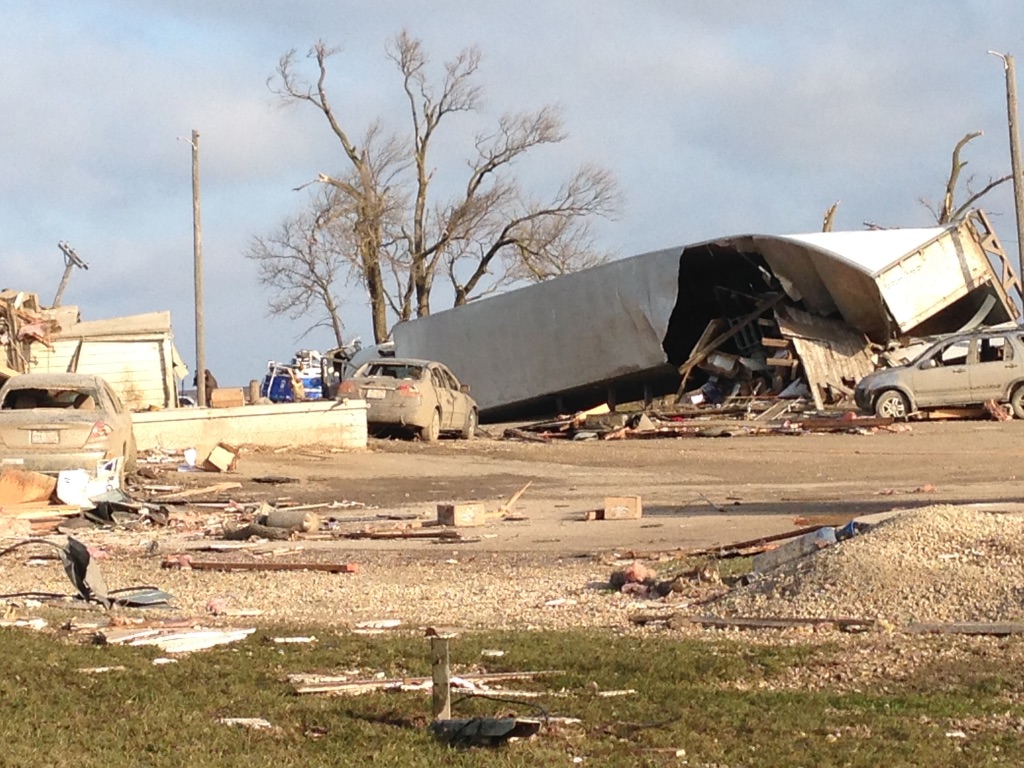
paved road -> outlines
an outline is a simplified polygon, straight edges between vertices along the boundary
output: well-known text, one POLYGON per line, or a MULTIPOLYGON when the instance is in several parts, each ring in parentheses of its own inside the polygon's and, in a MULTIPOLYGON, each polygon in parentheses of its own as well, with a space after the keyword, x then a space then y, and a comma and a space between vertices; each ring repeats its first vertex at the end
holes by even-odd
MULTIPOLYGON (((366 452, 331 453, 321 448, 288 454, 256 453, 243 456, 237 473, 248 491, 271 499, 285 495, 303 503, 351 500, 387 510, 432 514, 438 501, 482 500, 494 508, 527 482, 533 483, 515 507, 529 521, 496 523, 479 530, 484 539, 470 546, 479 551, 573 553, 600 550, 701 548, 791 530, 795 526, 901 507, 943 503, 1016 502, 1024 498, 1024 422, 975 422, 915 423, 909 432, 897 433, 598 441, 539 444, 481 438, 469 442, 444 440, 434 445, 402 441, 373 441, 366 452), (581 522, 580 516, 613 495, 641 495, 645 517, 641 521, 581 522), (301 478, 301 484, 269 486, 250 483, 251 478, 274 474, 301 478)), ((398 549, 439 549, 438 545, 423 542, 353 543, 356 547, 398 549)))

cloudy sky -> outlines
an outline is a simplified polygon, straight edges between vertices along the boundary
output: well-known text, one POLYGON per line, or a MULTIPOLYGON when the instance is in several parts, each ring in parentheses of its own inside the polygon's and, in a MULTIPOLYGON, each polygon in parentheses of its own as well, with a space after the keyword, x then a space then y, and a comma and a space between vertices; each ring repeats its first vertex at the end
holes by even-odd
MULTIPOLYGON (((332 335, 319 330, 298 341, 308 324, 266 316, 267 293, 244 253, 253 236, 268 234, 305 199, 292 188, 343 165, 323 117, 300 107, 284 108, 266 86, 280 56, 293 47, 303 53, 319 38, 341 49, 330 70, 330 97, 356 133, 378 116, 399 130, 404 104, 393 64, 384 57, 385 43, 403 28, 422 40, 436 66, 472 44, 485 53, 479 80, 487 95, 485 111, 453 128, 450 155, 433 159, 450 167, 466 159, 457 141, 506 111, 560 104, 570 137, 522 168, 524 180, 539 191, 580 162, 595 161, 614 171, 626 200, 619 219, 599 226, 600 244, 620 257, 729 234, 816 232, 826 207, 841 199, 835 229, 860 229, 866 220, 888 226, 928 226, 934 220, 919 198, 940 199, 954 144, 968 131, 985 131, 965 153, 977 187, 1009 171, 1004 71, 990 49, 1024 56, 1024 5, 1017 0, 932 0, 928 3, 724 0, 573 0, 422 3, 414 0, 65 0, 0 0, 0 257, 4 287, 35 291, 49 304, 64 270, 58 241, 68 241, 91 268, 73 275, 64 302, 80 305, 85 320, 170 309, 177 345, 190 365, 194 359, 191 178, 190 130, 201 132, 202 212, 206 280, 207 362, 222 384, 240 385, 263 374, 268 359, 287 359, 298 347, 328 348, 332 335)), ((985 202, 1008 251, 1017 249, 1011 190, 1005 184, 985 202)), ((370 339, 367 308, 357 291, 345 290, 347 333, 370 339)))

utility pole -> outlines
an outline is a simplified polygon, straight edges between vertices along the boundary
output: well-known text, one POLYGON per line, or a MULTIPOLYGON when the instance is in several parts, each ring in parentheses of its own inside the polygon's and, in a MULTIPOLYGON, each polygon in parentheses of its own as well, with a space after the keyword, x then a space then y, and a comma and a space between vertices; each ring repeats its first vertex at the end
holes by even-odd
POLYGON ((1024 281, 1024 175, 1022 171, 1020 136, 1018 121, 1018 103, 1016 85, 1014 58, 1011 54, 1003 54, 993 51, 988 52, 1003 59, 1006 81, 1007 104, 1009 137, 1017 229, 1019 277, 1024 281))
POLYGON ((197 397, 197 405, 204 408, 207 404, 208 393, 206 392, 203 287, 202 235, 200 197, 199 132, 193 129, 191 135, 192 157, 192 192, 193 214, 194 268, 195 311, 196 374, 197 397))
POLYGON ((59 307, 72 271, 76 267, 86 270, 90 267, 82 260, 68 243, 61 241, 58 245, 64 256, 65 264, 65 269, 53 302, 51 307, 59 307))

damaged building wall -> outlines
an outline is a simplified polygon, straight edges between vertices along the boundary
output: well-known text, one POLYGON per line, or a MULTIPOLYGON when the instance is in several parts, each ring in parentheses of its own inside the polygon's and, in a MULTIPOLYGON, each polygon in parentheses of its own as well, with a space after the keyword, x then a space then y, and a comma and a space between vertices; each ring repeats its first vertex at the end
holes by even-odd
POLYGON ((176 352, 172 343, 170 312, 156 312, 122 318, 77 323, 62 330, 46 344, 38 341, 32 343, 29 370, 33 372, 74 372, 100 375, 111 385, 129 409, 142 410, 150 407, 173 408, 177 404, 174 370, 176 352))
POLYGON ((644 254, 545 282, 397 326, 394 333, 397 355, 444 361, 470 386, 483 414, 494 417, 516 407, 579 394, 581 407, 600 402, 620 388, 663 395, 693 370, 698 384, 708 376, 696 370, 707 355, 700 345, 721 346, 748 370, 760 369, 775 391, 797 375, 801 351, 809 358, 799 375, 815 377, 809 383, 817 404, 825 386, 839 393, 866 369, 868 339, 881 343, 909 332, 958 330, 965 322, 997 323, 1018 317, 1019 286, 993 265, 1005 256, 983 213, 973 212, 965 220, 946 228, 816 233, 790 236, 740 235, 644 254), (772 311, 790 309, 834 321, 816 344, 805 330, 780 340, 780 326, 772 311), (777 340, 792 350, 774 348, 777 340))

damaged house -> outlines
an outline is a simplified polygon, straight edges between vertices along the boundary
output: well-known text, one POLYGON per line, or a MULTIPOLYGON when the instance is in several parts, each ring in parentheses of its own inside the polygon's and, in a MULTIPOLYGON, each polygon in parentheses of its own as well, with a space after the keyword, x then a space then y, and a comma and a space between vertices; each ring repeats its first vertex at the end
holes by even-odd
POLYGON ((5 354, 0 363, 0 381, 23 372, 74 372, 100 375, 109 383, 129 409, 137 411, 153 408, 173 408, 177 405, 176 382, 186 375, 187 371, 173 343, 170 313, 165 311, 103 320, 81 321, 78 306, 42 307, 36 294, 7 290, 0 293, 0 340, 5 354))
POLYGON ((552 409, 563 413, 596 405, 673 394, 686 403, 713 402, 722 395, 779 396, 800 392, 819 408, 847 401, 857 380, 874 369, 888 347, 903 340, 1017 320, 1022 287, 985 213, 975 211, 947 227, 776 235, 732 236, 635 256, 401 324, 394 329, 396 355, 443 361, 470 385, 483 414, 492 419, 552 409))

